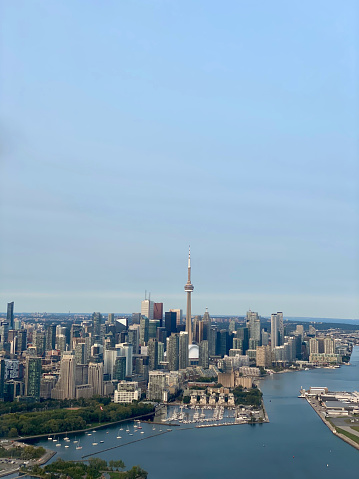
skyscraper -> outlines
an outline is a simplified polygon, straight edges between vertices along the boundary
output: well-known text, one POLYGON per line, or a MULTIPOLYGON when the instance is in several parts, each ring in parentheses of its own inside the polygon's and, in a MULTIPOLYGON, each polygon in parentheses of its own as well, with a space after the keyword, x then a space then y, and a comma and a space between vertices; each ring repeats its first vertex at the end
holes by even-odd
POLYGON ((149 319, 145 316, 141 318, 140 323, 140 344, 143 345, 148 342, 149 336, 149 319))
POLYGON ((61 400, 66 399, 71 399, 75 398, 75 376, 76 364, 75 353, 72 351, 68 351, 63 353, 60 365, 60 372, 59 379, 55 387, 51 392, 51 396, 53 399, 57 399, 61 400))
POLYGON ((199 366, 205 369, 209 369, 209 344, 208 340, 204 340, 200 342, 199 349, 199 366))
POLYGON ((46 337, 45 332, 40 330, 36 330, 34 333, 33 338, 33 344, 36 348, 36 354, 39 358, 40 357, 44 356, 45 352, 46 337))
POLYGON ((93 394, 103 396, 104 392, 103 376, 104 370, 104 366, 102 362, 90 362, 88 366, 88 380, 89 384, 93 387, 93 394))
POLYGON ((167 336, 170 336, 171 334, 176 332, 176 313, 172 311, 168 311, 170 312, 165 312, 165 325, 167 336))
POLYGON ((186 320, 186 331, 188 334, 188 344, 191 345, 192 343, 192 331, 191 310, 191 294, 194 289, 194 287, 191 283, 191 269, 190 254, 190 250, 189 248, 188 265, 188 279, 186 284, 184 288, 186 293, 187 293, 187 299, 186 320))
POLYGON ((154 319, 160 320, 160 326, 162 326, 163 316, 163 303, 156 303, 155 301, 154 305, 153 318, 154 319))
POLYGON ((97 336, 98 338, 94 338, 94 341, 98 339, 101 336, 101 332, 102 316, 100 312, 94 312, 92 316, 93 324, 93 336, 97 336))
POLYGON ((172 333, 170 337, 167 338, 167 359, 169 366, 169 370, 172 371, 177 371, 179 368, 179 335, 176 333, 172 333))
POLYGON ((284 331, 283 316, 283 312, 277 312, 278 327, 279 335, 279 345, 283 345, 284 341, 284 331))
POLYGON ((271 316, 271 348, 272 350, 276 347, 280 345, 279 335, 278 320, 277 314, 273 313, 271 316))
POLYGON ((9 328, 10 330, 14 329, 14 302, 9 302, 11 303, 7 303, 7 321, 9 324, 9 328))
POLYGON ((183 313, 182 309, 172 309, 172 308, 168 311, 173 312, 176 314, 176 326, 178 326, 182 324, 182 321, 183 313))
POLYGON ((25 379, 26 377, 25 386, 25 395, 30 397, 34 397, 36 401, 40 401, 40 393, 41 371, 41 358, 35 357, 27 357, 26 362, 25 379))
POLYGON ((189 342, 188 338, 189 336, 187 332, 183 331, 182 330, 179 334, 179 369, 185 369, 188 367, 189 353, 188 348, 189 350, 189 342))
POLYGON ((154 370, 158 369, 158 342, 157 340, 153 338, 149 340, 148 345, 149 366, 149 370, 154 370))
POLYGON ((141 315, 146 317, 149 319, 154 319, 154 302, 149 299, 146 299, 141 302, 141 315))
POLYGON ((51 324, 47 326, 46 331, 46 347, 45 345, 46 351, 50 351, 54 349, 55 349, 56 339, 56 324, 51 324))

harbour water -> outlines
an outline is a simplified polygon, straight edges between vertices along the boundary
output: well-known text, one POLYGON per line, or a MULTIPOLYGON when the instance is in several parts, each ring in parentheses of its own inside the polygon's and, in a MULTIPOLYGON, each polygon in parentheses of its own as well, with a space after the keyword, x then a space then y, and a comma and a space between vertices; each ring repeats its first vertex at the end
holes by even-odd
POLYGON ((196 428, 172 427, 172 431, 167 431, 168 426, 160 425, 154 430, 151 424, 141 423, 142 430, 136 430, 133 422, 127 423, 98 431, 90 436, 84 433, 76 437, 69 435, 71 442, 65 443, 62 438, 59 448, 53 441, 42 440, 36 443, 57 451, 56 457, 72 460, 79 459, 83 456, 122 444, 123 446, 102 452, 95 456, 108 460, 122 459, 128 467, 138 464, 149 472, 149 479, 183 479, 242 477, 275 479, 279 477, 294 478, 317 478, 336 479, 340 477, 357 477, 359 469, 359 451, 332 434, 305 400, 298 397, 300 387, 307 389, 311 386, 325 386, 334 391, 350 391, 359 390, 359 346, 353 350, 350 366, 343 366, 338 369, 324 369, 276 374, 261 381, 260 386, 263 392, 270 423, 253 425, 239 425, 224 427, 196 428), (80 439, 81 449, 77 450, 74 441, 80 439))

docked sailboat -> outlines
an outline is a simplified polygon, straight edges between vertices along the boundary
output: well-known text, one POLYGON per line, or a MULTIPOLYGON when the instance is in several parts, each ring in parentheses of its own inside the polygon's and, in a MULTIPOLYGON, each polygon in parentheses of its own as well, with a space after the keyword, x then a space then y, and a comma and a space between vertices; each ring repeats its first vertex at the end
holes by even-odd
POLYGON ((78 444, 76 447, 77 450, 83 449, 82 448, 81 444, 80 446, 80 441, 79 439, 78 444))

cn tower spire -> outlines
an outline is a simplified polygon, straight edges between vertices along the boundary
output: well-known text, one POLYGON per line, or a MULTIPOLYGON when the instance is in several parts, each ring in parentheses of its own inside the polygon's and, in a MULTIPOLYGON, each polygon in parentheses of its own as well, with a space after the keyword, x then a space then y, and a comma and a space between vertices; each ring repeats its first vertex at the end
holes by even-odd
POLYGON ((188 334, 189 345, 193 344, 192 343, 192 331, 191 310, 191 294, 194 289, 194 287, 191 283, 191 263, 190 252, 190 248, 189 246, 188 265, 188 279, 186 284, 184 288, 186 293, 187 293, 187 299, 186 320, 186 331, 188 334))

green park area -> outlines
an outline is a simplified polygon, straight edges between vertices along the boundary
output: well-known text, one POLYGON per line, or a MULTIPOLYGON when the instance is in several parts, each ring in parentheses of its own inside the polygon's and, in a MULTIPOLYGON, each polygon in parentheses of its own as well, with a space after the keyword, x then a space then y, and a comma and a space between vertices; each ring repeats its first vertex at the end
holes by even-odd
POLYGON ((263 395, 261 391, 256 387, 246 390, 241 386, 236 387, 232 390, 234 395, 236 405, 253 406, 260 407, 262 402, 262 397, 263 395))
POLYGON ((23 447, 17 446, 6 448, 0 445, 0 458, 7 458, 27 460, 38 459, 44 455, 46 451, 43 447, 35 447, 30 445, 23 447))
POLYGON ((3 413, 0 417, 0 437, 7 437, 12 438, 51 434, 74 431, 85 429, 99 425, 103 425, 151 413, 154 409, 152 405, 141 403, 134 403, 126 405, 110 403, 109 398, 93 398, 91 399, 83 399, 76 401, 47 401, 44 403, 39 403, 37 408, 34 408, 30 411, 25 410, 21 411, 3 413))
POLYGON ((139 466, 134 466, 127 471, 123 471, 125 465, 122 460, 112 461, 107 461, 97 458, 93 458, 88 461, 82 461, 76 462, 59 459, 48 465, 42 467, 37 465, 22 467, 19 471, 27 474, 44 479, 63 479, 67 478, 76 479, 96 479, 109 477, 112 479, 147 479, 148 473, 139 466))
POLYGON ((347 437, 358 444, 359 444, 359 438, 358 436, 347 431, 341 428, 337 427, 336 430, 339 433, 347 437))

